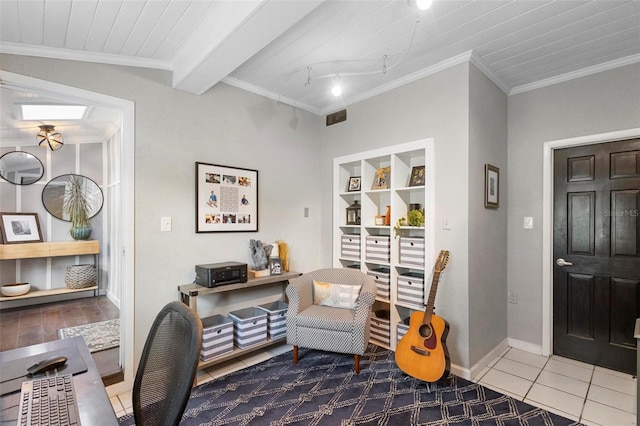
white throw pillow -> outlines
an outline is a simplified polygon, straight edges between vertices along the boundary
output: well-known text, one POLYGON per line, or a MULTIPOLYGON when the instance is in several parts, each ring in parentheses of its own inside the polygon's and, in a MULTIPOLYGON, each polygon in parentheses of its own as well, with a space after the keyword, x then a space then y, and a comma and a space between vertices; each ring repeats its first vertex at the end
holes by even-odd
POLYGON ((313 286, 314 304, 324 306, 328 306, 340 308, 353 309, 355 308, 356 301, 361 289, 361 285, 357 285, 337 284, 313 280, 313 286))

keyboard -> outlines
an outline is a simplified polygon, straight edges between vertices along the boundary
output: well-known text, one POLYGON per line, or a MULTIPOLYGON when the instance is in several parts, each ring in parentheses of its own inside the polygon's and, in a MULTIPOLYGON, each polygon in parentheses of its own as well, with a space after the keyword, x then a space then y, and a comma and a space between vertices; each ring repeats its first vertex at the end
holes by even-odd
POLYGON ((58 425, 59 426, 80 425, 77 404, 72 375, 68 374, 41 378, 23 382, 21 392, 19 413, 17 426, 25 426, 29 425, 38 426, 58 425))

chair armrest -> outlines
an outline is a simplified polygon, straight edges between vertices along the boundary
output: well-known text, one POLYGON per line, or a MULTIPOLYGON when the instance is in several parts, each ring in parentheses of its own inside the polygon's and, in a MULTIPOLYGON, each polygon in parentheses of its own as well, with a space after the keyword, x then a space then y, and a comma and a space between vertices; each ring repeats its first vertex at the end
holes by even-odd
POLYGON ((288 298, 289 307, 287 312, 297 314, 311 305, 313 301, 312 288, 312 279, 303 275, 291 281, 290 282, 285 291, 288 298))

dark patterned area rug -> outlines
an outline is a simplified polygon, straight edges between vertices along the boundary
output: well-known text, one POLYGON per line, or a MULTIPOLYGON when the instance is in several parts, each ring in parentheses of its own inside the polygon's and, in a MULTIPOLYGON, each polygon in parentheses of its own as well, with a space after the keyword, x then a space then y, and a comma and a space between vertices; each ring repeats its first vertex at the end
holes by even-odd
MULTIPOLYGON (((301 349, 299 365, 293 365, 291 352, 279 355, 269 360, 201 385, 194 388, 180 425, 339 425, 343 426, 374 425, 573 425, 577 423, 452 375, 436 383, 427 384, 404 374, 395 364, 394 353, 371 344, 361 360, 361 371, 358 376, 353 372, 353 356, 301 349)), ((120 425, 134 425, 131 414, 120 418, 120 425)))

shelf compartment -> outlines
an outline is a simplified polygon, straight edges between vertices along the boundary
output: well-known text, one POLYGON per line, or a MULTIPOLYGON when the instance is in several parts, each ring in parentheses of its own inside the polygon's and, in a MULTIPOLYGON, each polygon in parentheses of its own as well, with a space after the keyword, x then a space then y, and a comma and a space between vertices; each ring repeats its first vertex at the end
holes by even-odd
POLYGON ((365 248, 366 254, 366 258, 367 262, 375 262, 390 263, 390 236, 382 235, 372 235, 370 236, 366 236, 366 244, 365 248))
POLYGON ((367 270, 367 274, 373 278, 376 284, 377 292, 377 297, 382 300, 389 301, 390 297, 390 268, 383 267, 367 270))
POLYGON ((361 241, 361 236, 358 234, 343 234, 341 238, 341 257, 349 259, 360 259, 361 241))
POLYGON ((409 272, 398 275, 397 281, 397 296, 398 302, 408 303, 410 305, 420 305, 424 303, 424 274, 417 272, 409 272))
POLYGON ((424 268, 425 256, 425 241, 424 237, 400 237, 400 264, 415 267, 424 268))

